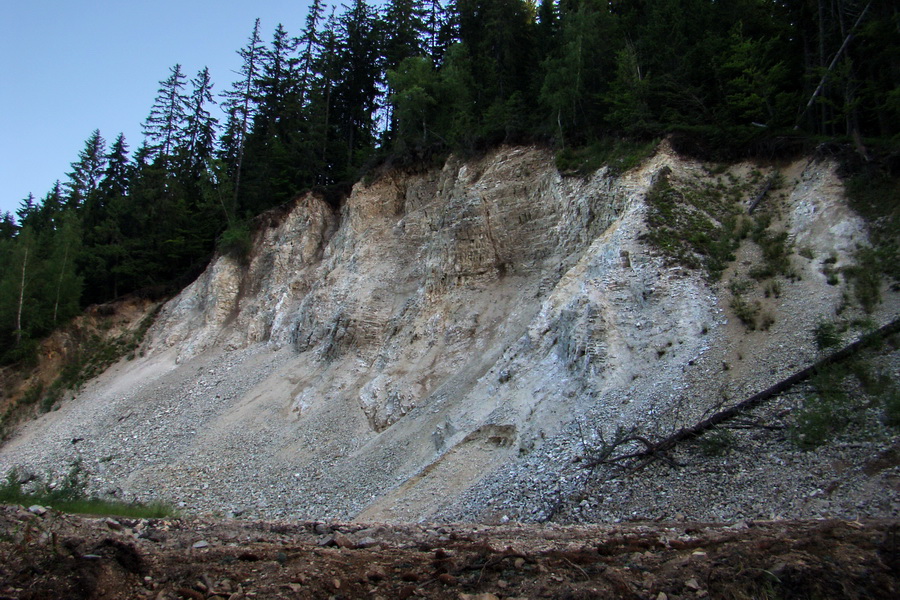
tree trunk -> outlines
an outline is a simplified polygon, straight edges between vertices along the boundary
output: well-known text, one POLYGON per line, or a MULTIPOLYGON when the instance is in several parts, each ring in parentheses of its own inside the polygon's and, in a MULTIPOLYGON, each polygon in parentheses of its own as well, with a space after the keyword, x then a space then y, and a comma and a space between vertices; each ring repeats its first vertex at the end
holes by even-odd
POLYGON ((69 247, 66 243, 63 262, 60 271, 60 275, 57 284, 53 315, 53 323, 56 327, 58 314, 58 308, 62 285, 68 258, 69 247))
POLYGON ((26 246, 23 260, 18 307, 17 311, 16 332, 16 343, 17 347, 21 343, 22 333, 22 316, 24 301, 24 293, 26 276, 26 272, 28 256, 28 247, 26 246))

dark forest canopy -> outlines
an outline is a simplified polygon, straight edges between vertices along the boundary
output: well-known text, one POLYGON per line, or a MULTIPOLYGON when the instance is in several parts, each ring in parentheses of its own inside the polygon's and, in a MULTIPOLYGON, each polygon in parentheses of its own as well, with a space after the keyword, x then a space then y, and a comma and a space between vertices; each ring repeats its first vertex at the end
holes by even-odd
POLYGON ((144 139, 132 150, 121 134, 110 143, 93 131, 67 174, 42 198, 26 197, 15 215, 0 215, 0 356, 5 363, 24 356, 34 341, 87 306, 139 290, 172 288, 204 266, 218 242, 222 250, 239 252, 248 242, 248 219, 310 188, 350 182, 378 160, 412 162, 453 151, 468 152, 505 142, 541 142, 561 150, 582 147, 603 139, 679 136, 724 158, 795 140, 837 139, 851 145, 865 159, 872 147, 892 147, 900 138, 900 9, 891 0, 450 0, 390 0, 377 6, 358 0, 335 6, 314 0, 302 31, 261 32, 258 19, 239 53, 243 64, 234 81, 214 84, 207 68, 192 76, 175 64, 161 82, 143 127, 144 139))

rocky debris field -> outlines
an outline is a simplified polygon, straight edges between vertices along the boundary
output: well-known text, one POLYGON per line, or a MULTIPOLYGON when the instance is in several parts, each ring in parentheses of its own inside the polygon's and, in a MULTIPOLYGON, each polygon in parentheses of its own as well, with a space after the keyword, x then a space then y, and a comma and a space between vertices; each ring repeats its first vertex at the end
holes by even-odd
MULTIPOLYGON (((722 202, 749 220, 747 203, 764 178, 776 176, 775 166, 739 164, 723 170, 678 156, 664 144, 638 168, 618 176, 603 168, 587 179, 561 177, 546 150, 508 147, 471 161, 451 160, 441 170, 388 176, 356 187, 337 214, 321 197, 305 196, 274 215, 256 234, 248 266, 220 256, 197 281, 161 309, 138 352, 76 390, 53 410, 19 428, 0 448, 0 479, 13 472, 26 486, 54 488, 77 469, 88 495, 127 501, 169 503, 186 514, 275 519, 381 522, 611 522, 642 518, 688 521, 900 517, 900 466, 890 452, 900 440, 883 422, 883 401, 851 392, 840 418, 858 425, 827 437, 813 450, 798 450, 794 426, 817 394, 799 388, 761 408, 751 422, 732 423, 674 451, 670 463, 655 464, 633 477, 626 467, 585 469, 586 458, 621 429, 658 439, 770 386, 821 358, 814 334, 819 325, 859 322, 838 341, 848 343, 867 327, 891 321, 900 313, 900 295, 883 285, 882 301, 871 315, 854 306, 852 284, 828 279, 853 264, 853 251, 866 240, 866 225, 849 210, 834 162, 804 159, 781 166, 782 185, 761 207, 756 228, 780 239, 790 272, 762 282, 753 278, 766 253, 748 237, 716 284, 699 270, 672 263, 646 241, 655 182, 663 176, 700 210, 715 212, 722 202), (748 328, 734 312, 735 293, 767 322, 748 328), (886 452, 882 466, 868 464, 886 452)), ((872 378, 900 381, 900 354, 897 343, 889 353, 873 359, 872 378)))
MULTIPOLYGON (((787 520, 835 518, 900 518, 900 436, 895 429, 884 425, 881 404, 860 402, 853 412, 854 422, 826 443, 811 449, 802 449, 793 438, 798 435, 796 421, 811 390, 803 384, 786 392, 695 439, 683 442, 658 460, 644 462, 637 460, 591 466, 590 458, 600 445, 587 424, 575 423, 561 435, 549 441, 535 454, 508 466, 468 490, 440 514, 442 521, 475 521, 500 523, 505 520, 576 523, 607 523, 639 519, 730 522, 748 519, 787 520)), ((652 440, 663 439, 667 431, 650 431, 645 434, 652 440)), ((896 369, 898 351, 884 352, 896 369)), ((621 454, 640 449, 637 445, 622 449, 621 454)))
POLYGON ((728 526, 719 524, 635 522, 601 526, 522 525, 478 526, 400 525, 226 521, 185 519, 159 520, 77 517, 42 508, 0 507, 0 598, 21 600, 51 598, 237 600, 255 598, 438 598, 458 600, 494 600, 520 598, 646 598, 656 600, 687 598, 896 598, 900 592, 900 521, 895 520, 843 521, 744 521, 728 526))

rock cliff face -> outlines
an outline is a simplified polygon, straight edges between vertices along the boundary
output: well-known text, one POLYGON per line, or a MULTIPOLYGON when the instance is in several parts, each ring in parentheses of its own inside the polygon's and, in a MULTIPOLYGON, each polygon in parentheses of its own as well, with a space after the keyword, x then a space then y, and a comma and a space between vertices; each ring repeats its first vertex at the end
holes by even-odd
MULTIPOLYGON (((844 206, 832 164, 803 161, 783 168, 786 183, 769 208, 797 248, 809 248, 817 260, 790 257, 801 279, 783 283, 778 298, 760 299, 774 319, 767 332, 749 332, 729 313, 727 284, 711 284, 701 272, 671 264, 644 242, 648 190, 664 166, 682 181, 714 178, 705 166, 676 156, 664 145, 640 167, 617 177, 602 169, 587 179, 561 177, 547 152, 531 148, 504 148, 473 162, 450 159, 442 169, 413 174, 393 173, 356 187, 338 211, 312 193, 262 218, 246 265, 223 255, 196 281, 165 306, 149 334, 142 358, 116 366, 56 413, 41 418, 2 450, 0 468, 60 469, 77 452, 95 490, 141 499, 162 498, 190 509, 253 515, 400 521, 437 518, 458 508, 464 493, 517 464, 542 456, 541 473, 556 473, 580 452, 576 443, 562 448, 550 440, 573 437, 573 424, 588 423, 595 433, 642 422, 690 422, 725 397, 736 399, 815 359, 812 327, 842 302, 842 286, 828 286, 819 262, 831 254, 839 267, 865 238, 864 225, 844 206), (71 438, 85 438, 73 449, 71 438)), ((744 248, 725 277, 760 258, 744 248)), ((734 181, 749 179, 752 165, 738 165, 729 171, 734 181)))

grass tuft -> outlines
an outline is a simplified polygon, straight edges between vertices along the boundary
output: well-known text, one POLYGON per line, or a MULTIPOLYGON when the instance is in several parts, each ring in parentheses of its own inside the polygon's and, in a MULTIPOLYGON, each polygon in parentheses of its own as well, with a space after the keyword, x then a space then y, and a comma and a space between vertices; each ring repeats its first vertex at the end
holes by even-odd
POLYGON ((5 481, 0 487, 0 504, 17 504, 25 506, 38 505, 51 508, 65 513, 136 518, 164 518, 177 516, 171 506, 161 502, 146 504, 100 499, 86 495, 84 475, 80 463, 76 461, 62 482, 52 487, 46 483, 39 484, 30 491, 24 490, 23 477, 15 470, 9 472, 5 481))

